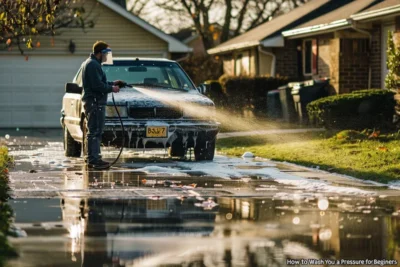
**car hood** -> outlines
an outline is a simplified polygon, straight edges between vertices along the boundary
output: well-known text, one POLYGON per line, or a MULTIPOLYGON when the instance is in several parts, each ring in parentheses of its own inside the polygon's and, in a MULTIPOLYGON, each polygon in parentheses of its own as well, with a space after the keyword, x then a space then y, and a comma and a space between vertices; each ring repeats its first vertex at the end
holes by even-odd
MULTIPOLYGON (((141 107, 154 107, 167 106, 180 104, 191 104, 203 106, 214 106, 214 103, 207 97, 202 95, 195 90, 185 91, 180 90, 164 89, 154 88, 135 87, 131 88, 121 88, 120 93, 114 93, 114 98, 117 105, 126 105, 128 102, 130 106, 141 107)), ((112 105, 112 94, 108 95, 107 105, 112 105)))

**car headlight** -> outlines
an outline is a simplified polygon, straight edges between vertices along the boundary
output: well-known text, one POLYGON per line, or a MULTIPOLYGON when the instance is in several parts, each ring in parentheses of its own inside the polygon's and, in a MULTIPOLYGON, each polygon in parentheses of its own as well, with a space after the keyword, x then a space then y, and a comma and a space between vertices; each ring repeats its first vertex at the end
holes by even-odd
MULTIPOLYGON (((119 116, 118 115, 116 111, 114 106, 106 106, 106 117, 114 118, 119 116)), ((121 117, 128 117, 127 111, 127 107, 125 106, 117 106, 118 111, 121 117)))

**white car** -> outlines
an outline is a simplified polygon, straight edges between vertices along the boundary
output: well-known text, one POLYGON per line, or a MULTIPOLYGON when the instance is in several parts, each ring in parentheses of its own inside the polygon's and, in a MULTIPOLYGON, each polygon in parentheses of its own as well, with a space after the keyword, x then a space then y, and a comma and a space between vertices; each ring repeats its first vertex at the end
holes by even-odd
MULTIPOLYGON (((122 144, 122 129, 113 104, 111 94, 108 95, 105 126, 102 142, 104 146, 121 146, 140 149, 153 148, 168 148, 170 157, 184 157, 189 148, 194 148, 195 160, 213 160, 214 156, 216 137, 219 130, 219 124, 215 119, 215 106, 213 102, 201 93, 201 87, 197 88, 177 62, 171 60, 161 59, 129 58, 115 58, 112 65, 102 65, 109 81, 124 80, 129 86, 122 88, 119 93, 114 94, 115 100, 125 128, 125 143, 122 144)), ((64 143, 65 155, 71 157, 80 157, 84 150, 87 131, 83 107, 81 99, 82 95, 82 73, 80 68, 71 84, 67 82, 63 99, 61 117, 61 123, 64 130, 64 143)))

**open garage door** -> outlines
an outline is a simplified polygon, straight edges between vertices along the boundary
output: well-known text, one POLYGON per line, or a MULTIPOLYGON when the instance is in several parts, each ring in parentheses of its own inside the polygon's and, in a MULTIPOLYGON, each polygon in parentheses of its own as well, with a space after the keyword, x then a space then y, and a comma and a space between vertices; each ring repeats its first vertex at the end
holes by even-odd
POLYGON ((0 128, 19 127, 31 127, 35 128, 46 127, 60 127, 59 119, 65 83, 72 80, 80 65, 86 58, 86 56, 76 56, 72 55, 62 56, 41 56, 43 55, 31 56, 27 62, 24 56, 9 56, 3 55, 0 59, 0 128))

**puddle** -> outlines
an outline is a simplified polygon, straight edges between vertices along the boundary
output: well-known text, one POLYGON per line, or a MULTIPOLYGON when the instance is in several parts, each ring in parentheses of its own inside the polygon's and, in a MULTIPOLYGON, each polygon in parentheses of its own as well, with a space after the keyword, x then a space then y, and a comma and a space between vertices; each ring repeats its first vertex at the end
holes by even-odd
POLYGON ((399 260, 400 241, 400 198, 350 198, 335 197, 319 199, 311 194, 290 200, 278 197, 272 198, 246 197, 219 197, 197 196, 181 198, 98 199, 94 198, 32 199, 18 199, 10 202, 16 215, 15 225, 26 233, 26 237, 12 238, 11 241, 22 256, 8 262, 8 266, 215 266, 258 266, 286 266, 286 259, 358 259, 399 260))

